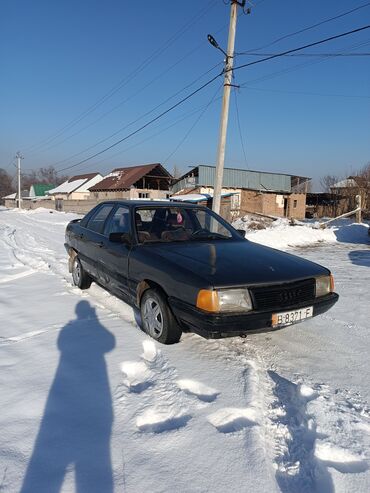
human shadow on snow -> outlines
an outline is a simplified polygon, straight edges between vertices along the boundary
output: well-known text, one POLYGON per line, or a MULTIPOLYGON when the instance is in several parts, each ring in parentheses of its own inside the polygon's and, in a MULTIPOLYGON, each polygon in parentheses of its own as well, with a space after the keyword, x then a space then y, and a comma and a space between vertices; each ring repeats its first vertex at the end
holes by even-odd
MULTIPOLYGON (((370 267, 370 248, 367 250, 354 250, 349 252, 348 254, 350 261, 351 259, 352 264, 361 266, 370 267)), ((370 243, 370 237, 369 239, 369 245, 370 243)))
POLYGON ((113 493, 113 484, 110 446, 110 440, 113 418, 112 400, 104 354, 115 348, 115 338, 98 320, 95 311, 87 301, 80 301, 76 306, 76 320, 71 321, 62 329, 58 338, 58 348, 61 352, 59 364, 47 400, 43 416, 32 454, 23 482, 21 493, 56 493, 60 491, 67 471, 72 470, 75 476, 75 493, 113 493))
POLYGON ((340 226, 338 229, 334 230, 335 235, 338 242, 356 244, 370 244, 370 238, 368 232, 368 227, 363 224, 357 224, 353 223, 345 226, 340 226))

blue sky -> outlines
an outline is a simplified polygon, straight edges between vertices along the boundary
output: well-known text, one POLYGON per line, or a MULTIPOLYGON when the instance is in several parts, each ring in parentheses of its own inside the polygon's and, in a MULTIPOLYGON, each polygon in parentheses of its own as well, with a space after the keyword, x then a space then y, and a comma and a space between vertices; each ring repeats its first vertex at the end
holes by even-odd
MULTIPOLYGON (((17 150, 23 153, 25 170, 53 164, 58 170, 75 164, 128 134, 206 81, 221 70, 222 54, 207 43, 206 35, 211 32, 222 47, 226 48, 230 6, 222 0, 152 1, 102 0, 4 0, 0 23, 0 52, 2 72, 0 83, 0 167, 6 167, 17 150), (177 93, 177 95, 148 115, 142 116, 177 93), (114 94, 101 101, 115 87, 114 94), (179 92, 197 79, 193 85, 179 92)), ((226 166, 299 174, 312 177, 317 181, 324 174, 347 175, 370 161, 370 57, 284 57, 235 72, 235 84, 244 86, 232 95, 226 158, 226 166), (242 149, 237 121, 236 100, 246 157, 242 149)), ((185 171, 190 165, 215 163, 220 112, 221 78, 194 97, 143 131, 102 155, 63 173, 74 174, 97 170, 105 173, 114 167, 161 161, 171 171, 174 165, 185 171)), ((256 50, 278 38, 366 3, 358 1, 255 0, 250 15, 239 15, 235 51, 256 50)), ((260 50, 261 53, 275 53, 369 24, 370 10, 370 5, 351 14, 260 50)), ((306 53, 370 52, 370 30, 306 50, 306 53)), ((256 60, 254 56, 237 56, 234 65, 256 60)))

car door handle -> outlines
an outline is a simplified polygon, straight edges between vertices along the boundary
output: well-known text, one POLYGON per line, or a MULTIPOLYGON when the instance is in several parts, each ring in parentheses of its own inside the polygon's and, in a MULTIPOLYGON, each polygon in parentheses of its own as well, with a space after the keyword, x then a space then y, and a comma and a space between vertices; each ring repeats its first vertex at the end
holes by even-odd
POLYGON ((104 242, 93 242, 97 247, 102 248, 104 247, 104 242))

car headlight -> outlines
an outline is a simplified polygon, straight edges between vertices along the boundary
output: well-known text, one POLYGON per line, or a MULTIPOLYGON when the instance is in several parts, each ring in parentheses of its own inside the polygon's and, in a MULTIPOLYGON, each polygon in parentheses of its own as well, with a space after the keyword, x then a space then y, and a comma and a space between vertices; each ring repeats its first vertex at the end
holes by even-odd
POLYGON ((234 312, 249 311, 253 309, 252 303, 248 289, 244 288, 239 289, 232 289, 208 290, 200 290, 198 294, 196 306, 203 310, 211 312, 234 312))
POLYGON ((315 296, 318 297, 324 296, 334 291, 334 279, 332 275, 328 275, 330 276, 324 276, 318 277, 314 280, 316 281, 315 296))

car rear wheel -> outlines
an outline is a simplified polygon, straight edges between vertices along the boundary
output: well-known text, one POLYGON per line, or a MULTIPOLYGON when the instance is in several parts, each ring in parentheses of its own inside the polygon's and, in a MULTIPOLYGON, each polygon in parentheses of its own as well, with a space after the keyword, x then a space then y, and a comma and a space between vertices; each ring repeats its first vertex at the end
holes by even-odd
POLYGON ((170 309, 166 300, 160 291, 153 289, 148 289, 142 296, 140 307, 143 330, 154 339, 164 344, 172 344, 176 343, 180 340, 182 332, 170 309))
POLYGON ((80 288, 81 289, 85 289, 89 288, 92 282, 91 278, 84 270, 78 257, 79 256, 76 256, 73 261, 72 270, 72 277, 74 285, 80 288))

